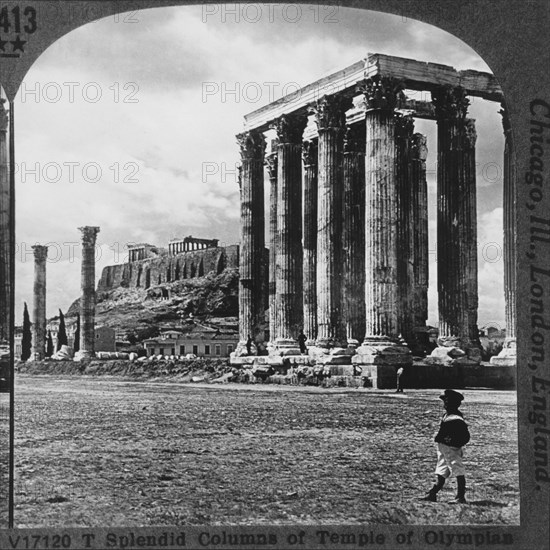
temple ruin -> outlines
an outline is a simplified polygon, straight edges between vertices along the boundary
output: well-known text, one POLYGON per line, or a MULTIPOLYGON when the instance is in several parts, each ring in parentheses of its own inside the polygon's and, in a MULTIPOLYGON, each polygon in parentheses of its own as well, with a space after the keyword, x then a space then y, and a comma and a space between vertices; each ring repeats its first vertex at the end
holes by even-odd
POLYGON ((252 354, 270 358, 295 357, 296 364, 313 359, 318 364, 381 367, 412 364, 412 352, 419 354, 423 348, 418 336, 426 324, 428 312, 428 228, 426 163, 427 147, 437 147, 437 226, 439 339, 437 348, 424 361, 435 364, 478 364, 481 358, 477 324, 478 292, 475 149, 476 137, 475 121, 468 117, 469 97, 478 97, 501 105, 506 144, 504 156, 504 248, 507 337, 506 356, 494 362, 515 363, 515 266, 514 195, 515 175, 508 122, 502 91, 493 74, 378 54, 373 54, 245 116, 244 131, 237 135, 241 158, 240 178, 241 216, 240 278, 239 299, 240 341, 232 360, 235 365, 245 361, 247 339, 253 338, 252 354), (263 296, 262 276, 267 267, 263 257, 266 216, 264 209, 264 164, 270 184, 268 223, 270 252, 268 296, 263 296), (437 121, 437 144, 427 144, 425 136, 414 132, 414 121, 419 118, 437 121), (302 329, 308 338, 309 357, 300 356, 297 339, 302 329), (269 342, 264 337, 265 302, 269 303, 269 342), (411 92, 423 92, 424 101, 410 99, 411 92))

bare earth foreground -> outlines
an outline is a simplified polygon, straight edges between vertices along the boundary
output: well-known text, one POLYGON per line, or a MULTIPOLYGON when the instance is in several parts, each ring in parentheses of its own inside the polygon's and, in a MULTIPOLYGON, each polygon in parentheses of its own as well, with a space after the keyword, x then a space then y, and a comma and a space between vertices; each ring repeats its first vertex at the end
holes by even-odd
MULTIPOLYGON (((455 490, 454 479, 442 492, 438 504, 416 501, 433 482, 435 451, 432 441, 442 410, 437 390, 411 390, 400 396, 387 391, 263 385, 196 385, 165 382, 136 382, 113 378, 33 376, 18 375, 16 383, 16 526, 21 527, 56 526, 133 526, 189 524, 392 523, 419 524, 519 524, 519 489, 515 392, 465 390, 466 401, 463 408, 473 439, 466 449, 469 505, 449 505, 455 490)), ((2 415, 2 432, 8 420, 2 415)))

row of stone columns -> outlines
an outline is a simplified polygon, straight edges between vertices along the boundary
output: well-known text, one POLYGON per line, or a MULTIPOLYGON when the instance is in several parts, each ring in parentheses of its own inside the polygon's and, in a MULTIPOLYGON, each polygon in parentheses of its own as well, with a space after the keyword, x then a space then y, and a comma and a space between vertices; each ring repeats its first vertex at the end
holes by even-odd
MULTIPOLYGON (((271 186, 269 303, 270 351, 286 355, 298 353, 296 340, 302 327, 315 354, 345 354, 360 343, 353 361, 364 364, 405 364, 411 360, 410 350, 421 351, 415 334, 427 321, 428 237, 426 166, 426 137, 414 133, 413 118, 394 111, 403 85, 396 79, 377 77, 367 80, 360 89, 365 98, 365 124, 347 125, 345 112, 351 107, 350 99, 339 95, 324 97, 310 107, 318 130, 318 138, 301 143, 306 121, 304 115, 283 115, 272 124, 277 134, 276 148, 266 160, 271 186)), ((438 277, 440 349, 434 351, 434 361, 446 361, 459 347, 466 361, 480 361, 480 349, 477 325, 477 251, 475 153, 476 134, 474 121, 466 117, 469 102, 462 88, 442 87, 432 93, 438 128, 438 174, 437 197, 438 277)), ((239 136, 240 141, 253 140, 262 146, 242 156, 241 204, 242 209, 240 339, 244 346, 260 316, 261 296, 251 291, 255 261, 250 251, 263 233, 263 156, 265 140, 261 131, 253 130, 239 136), (256 208, 246 198, 252 193, 258 197, 256 208), (253 157, 257 172, 248 170, 253 157)), ((263 331, 255 331, 254 342, 260 351, 263 331)), ((513 278, 507 261, 507 282, 513 278)), ((513 303, 510 289, 507 303, 513 303)), ((512 331, 513 321, 507 320, 512 331)), ((511 249, 509 234, 507 248, 511 249)))
MULTIPOLYGON (((80 349, 76 357, 78 359, 93 357, 95 348, 95 250, 96 238, 100 228, 87 226, 79 228, 82 234, 81 294, 80 313, 81 324, 80 339, 80 349)), ((46 333, 46 266, 48 247, 43 245, 33 245, 34 262, 33 311, 33 323, 32 356, 34 360, 43 360, 45 355, 46 333)))
POLYGON ((203 250, 207 248, 216 247, 218 240, 212 240, 196 239, 188 238, 187 240, 177 241, 169 243, 168 247, 169 251, 169 254, 173 255, 190 251, 203 250))

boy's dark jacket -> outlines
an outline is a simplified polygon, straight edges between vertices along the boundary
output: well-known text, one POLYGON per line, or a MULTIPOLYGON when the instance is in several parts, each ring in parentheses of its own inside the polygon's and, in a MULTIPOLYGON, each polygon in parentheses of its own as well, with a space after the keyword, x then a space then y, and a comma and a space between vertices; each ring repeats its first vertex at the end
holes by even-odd
POLYGON ((435 438, 435 442, 441 443, 453 447, 461 447, 469 442, 470 436, 467 424, 463 419, 463 414, 459 411, 454 411, 444 415, 438 432, 435 438))

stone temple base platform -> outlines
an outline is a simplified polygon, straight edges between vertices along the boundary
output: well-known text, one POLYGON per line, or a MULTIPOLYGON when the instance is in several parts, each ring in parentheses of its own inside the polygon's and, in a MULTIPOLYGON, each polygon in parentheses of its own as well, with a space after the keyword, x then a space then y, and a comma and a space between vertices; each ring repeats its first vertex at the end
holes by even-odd
MULTIPOLYGON (((288 384, 294 385, 299 384, 319 385, 325 387, 366 387, 376 389, 395 389, 397 380, 397 366, 389 365, 355 364, 331 365, 316 363, 315 360, 305 355, 284 357, 268 356, 256 356, 232 358, 230 363, 236 367, 251 369, 260 368, 264 370, 270 366, 273 374, 265 379, 265 383, 288 384), (309 369, 309 376, 304 378, 296 375, 297 369, 309 369)), ((492 363, 443 365, 422 360, 405 367, 401 380, 404 389, 453 388, 475 387, 506 390, 516 388, 516 367, 509 365, 496 365, 492 363)))

